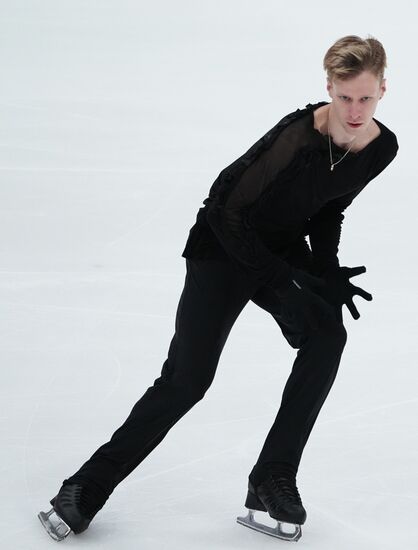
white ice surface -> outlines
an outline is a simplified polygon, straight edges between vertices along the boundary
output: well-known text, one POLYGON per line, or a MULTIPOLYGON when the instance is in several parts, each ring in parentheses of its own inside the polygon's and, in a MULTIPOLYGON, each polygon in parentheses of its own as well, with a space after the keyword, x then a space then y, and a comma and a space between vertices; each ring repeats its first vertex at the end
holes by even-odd
MULTIPOLYGON (((309 516, 297 548, 328 550, 417 550, 417 378, 416 138, 416 6, 410 2, 372 2, 186 1, 0 0, 0 254, 1 452, 0 549, 41 550, 56 545, 44 532, 36 516, 61 485, 122 422, 137 399, 158 376, 174 329, 174 318, 185 275, 185 261, 180 255, 197 211, 217 174, 287 113, 310 102, 328 100, 321 62, 326 49, 341 35, 371 33, 383 42, 388 52, 388 91, 374 115, 398 134, 399 156, 350 207, 344 223, 340 257, 342 265, 367 265, 368 272, 355 281, 375 296, 371 303, 356 299, 362 318, 355 322, 345 309, 348 340, 336 381, 306 446, 297 482, 309 516)), ((86 533, 60 543, 70 548, 141 550, 273 549, 289 544, 246 529, 234 521, 244 510, 247 477, 276 413, 294 355, 270 316, 250 302, 234 326, 222 356, 215 381, 204 399, 176 425, 156 450, 117 489, 86 533)))

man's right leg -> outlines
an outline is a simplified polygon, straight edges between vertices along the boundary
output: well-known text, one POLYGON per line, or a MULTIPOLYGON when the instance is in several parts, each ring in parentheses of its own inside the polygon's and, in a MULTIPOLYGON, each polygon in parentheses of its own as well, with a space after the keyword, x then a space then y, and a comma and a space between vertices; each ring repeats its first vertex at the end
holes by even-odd
POLYGON ((187 270, 185 284, 178 306, 175 322, 175 333, 170 344, 167 358, 163 365, 161 374, 135 405, 127 419, 115 432, 109 441, 100 447, 82 467, 64 483, 92 484, 108 496, 120 481, 136 468, 162 440, 173 425, 203 397, 213 380, 221 353, 233 324, 251 296, 252 291, 248 283, 230 262, 218 260, 187 260, 187 270))

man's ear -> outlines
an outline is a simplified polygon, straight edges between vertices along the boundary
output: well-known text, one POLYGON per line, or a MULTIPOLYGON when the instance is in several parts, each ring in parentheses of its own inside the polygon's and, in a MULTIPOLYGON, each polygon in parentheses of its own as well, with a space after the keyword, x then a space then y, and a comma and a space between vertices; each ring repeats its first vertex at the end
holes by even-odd
POLYGON ((385 77, 382 81, 380 88, 380 98, 378 99, 381 99, 386 91, 386 81, 385 77))
POLYGON ((332 87, 332 83, 329 79, 328 77, 327 79, 327 83, 326 87, 329 97, 333 98, 332 97, 332 96, 330 92, 332 87))

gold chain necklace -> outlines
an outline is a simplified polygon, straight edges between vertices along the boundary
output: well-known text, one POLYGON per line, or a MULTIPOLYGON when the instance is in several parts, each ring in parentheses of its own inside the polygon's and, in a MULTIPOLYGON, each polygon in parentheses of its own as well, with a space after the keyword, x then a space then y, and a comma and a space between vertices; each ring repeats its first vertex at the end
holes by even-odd
POLYGON ((328 137, 329 145, 330 161, 331 167, 330 165, 330 170, 333 171, 335 165, 342 161, 349 152, 350 151, 357 136, 352 140, 352 145, 351 143, 350 147, 343 156, 342 158, 335 163, 333 163, 332 153, 331 146, 331 140, 330 135, 329 122, 328 124, 328 137))

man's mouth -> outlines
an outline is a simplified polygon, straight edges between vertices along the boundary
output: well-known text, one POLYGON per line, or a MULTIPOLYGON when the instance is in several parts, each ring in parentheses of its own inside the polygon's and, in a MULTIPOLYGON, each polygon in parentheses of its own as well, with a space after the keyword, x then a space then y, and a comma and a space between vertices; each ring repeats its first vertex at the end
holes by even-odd
POLYGON ((354 123, 348 122, 348 125, 353 128, 357 128, 361 126, 363 124, 361 123, 354 123))

